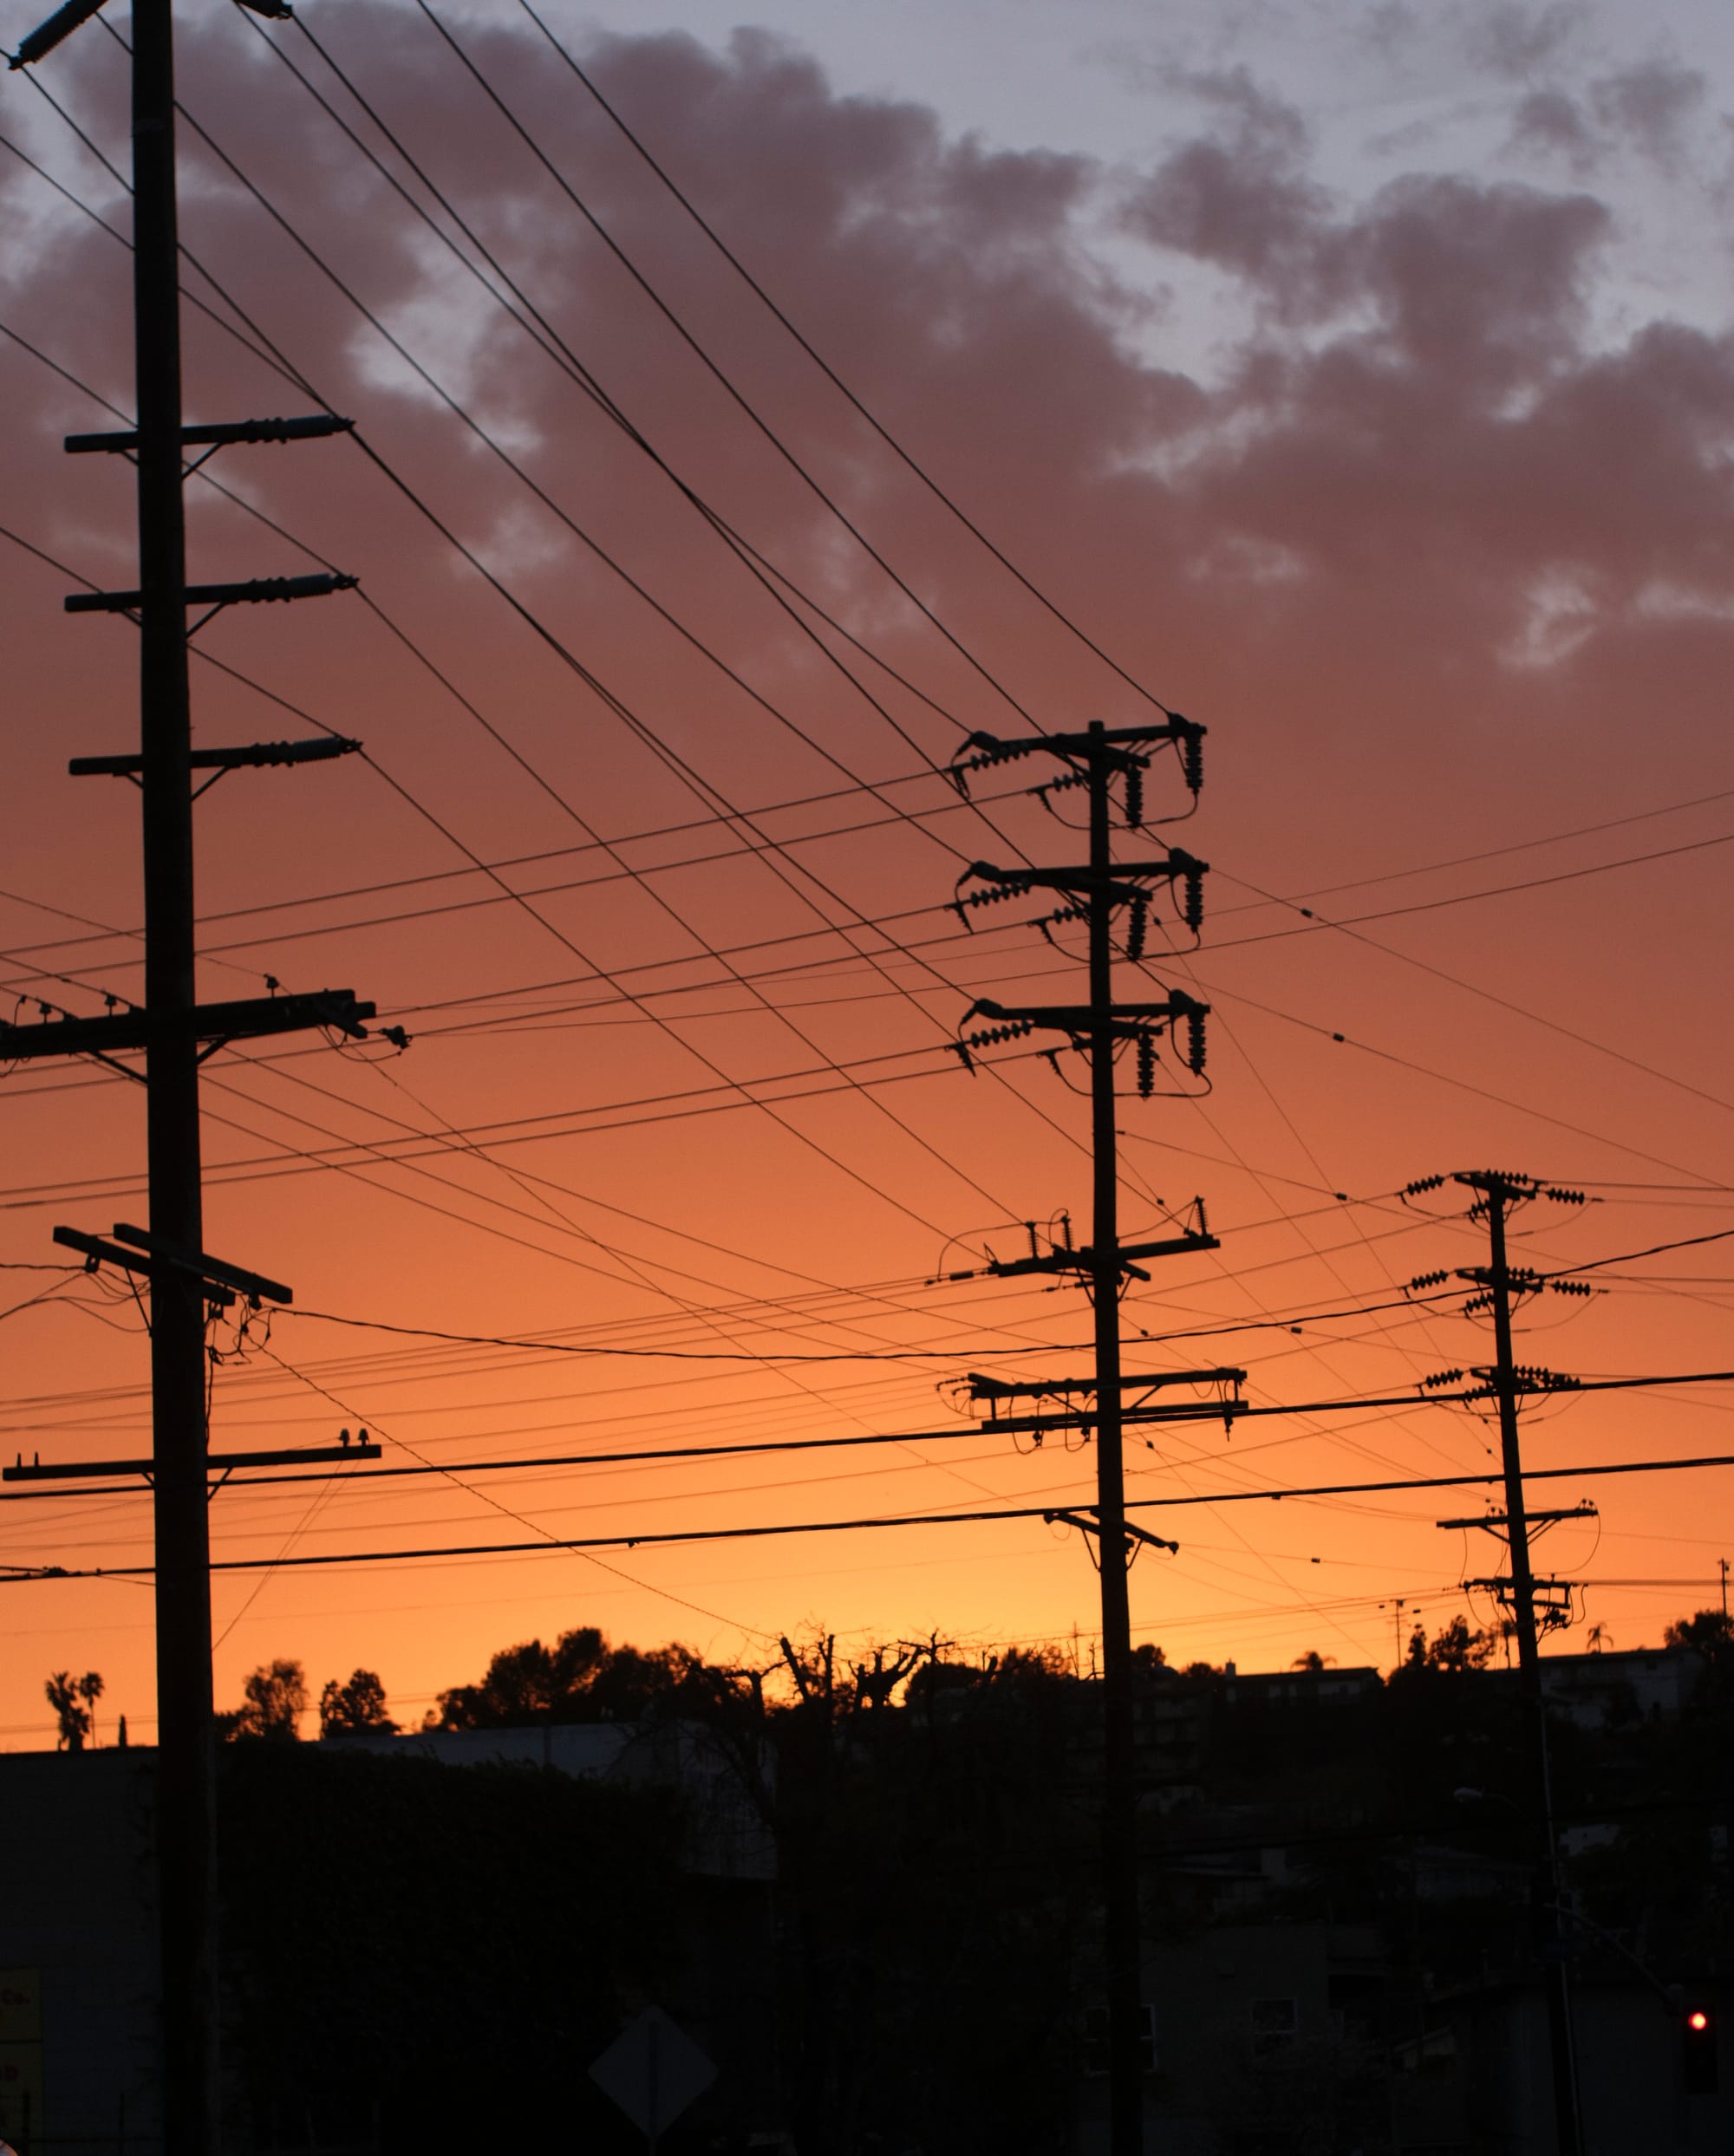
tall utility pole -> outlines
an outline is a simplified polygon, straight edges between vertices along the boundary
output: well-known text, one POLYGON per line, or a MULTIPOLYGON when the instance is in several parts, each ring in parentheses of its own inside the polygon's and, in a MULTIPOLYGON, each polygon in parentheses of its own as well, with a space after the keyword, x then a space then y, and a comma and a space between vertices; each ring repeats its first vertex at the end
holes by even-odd
MULTIPOLYGON (((150 1231, 186 1252, 204 1251, 198 1042, 195 1028, 194 885, 183 466, 173 49, 171 0, 135 0, 133 25, 134 261, 141 773, 146 941, 147 1137, 150 1231)), ((150 1273, 158 1731, 158 1883, 163 1993, 165 2141, 168 2150, 212 2151, 218 2146, 216 1844, 206 1454, 205 1300, 199 1281, 157 1263, 150 1273)))
POLYGON ((1099 1540, 1104 1757, 1101 1840, 1111 2156, 1139 2156, 1144 2146, 1142 1982, 1134 1709, 1127 1569, 1135 1545, 1125 1523, 1119 1296, 1134 1257, 1216 1247, 1201 1230, 1131 1249, 1119 1242, 1115 1060, 1122 1046, 1135 1050, 1140 1092, 1153 1091, 1157 1039, 1186 1026, 1185 1067, 1203 1074, 1206 1006, 1176 991, 1160 1001, 1117 1003, 1113 997, 1117 921, 1127 916, 1123 956, 1142 958, 1153 886, 1165 884, 1178 895, 1181 916, 1195 929, 1201 921, 1203 863, 1177 848, 1155 861, 1116 863, 1111 837, 1115 782, 1120 783, 1126 828, 1143 827, 1143 779, 1154 750, 1176 746, 1192 794, 1201 786, 1203 727, 1172 714, 1164 724, 1111 730, 1095 722, 1085 732, 1007 741, 975 733, 952 769, 963 787, 971 771, 1036 753, 1056 758, 1066 770, 1038 791, 1045 797, 1081 786, 1087 795, 1088 862, 1080 867, 1004 870, 978 862, 962 880, 980 887, 959 895, 958 911, 1039 890, 1056 891, 1063 902, 1050 922, 1084 920, 1087 930, 1088 1001, 1081 1005, 1012 1007, 981 1000, 967 1015, 995 1022, 960 1039, 962 1055, 1040 1029, 1062 1032, 1090 1058, 1093 1220, 1087 1249, 1059 1248, 996 1270, 1072 1273, 1086 1282, 1093 1305, 1097 1495, 1093 1526, 1099 1540))
MULTIPOLYGON (((323 1026, 361 1038, 373 1010, 345 990, 200 1006, 196 1000, 192 772, 322 759, 359 746, 333 739, 197 752, 192 748, 188 670, 189 636, 230 603, 322 596, 353 586, 354 577, 322 576, 188 586, 183 498, 186 446, 298 440, 342 431, 351 423, 327 416, 185 428, 182 408, 172 0, 134 0, 131 27, 136 427, 124 433, 69 438, 68 450, 120 452, 136 465, 140 584, 134 591, 75 595, 68 610, 126 614, 140 633, 140 753, 75 759, 74 772, 127 776, 142 789, 146 1006, 93 1018, 42 1009, 43 1024, 0 1027, 0 1058, 92 1054, 108 1063, 142 1048, 147 1098, 148 1231, 115 1231, 134 1254, 81 1238, 88 1259, 147 1271, 150 1286, 158 1721, 156 1849, 162 1994, 164 2146, 176 2156, 210 2156, 218 2146, 215 1840, 209 1577, 206 1307, 234 1297, 212 1283, 238 1273, 203 1254, 199 1070, 204 1057, 225 1041, 323 1026), (208 609, 189 630, 188 605, 208 609)), ((102 0, 71 0, 21 44, 13 68, 38 63, 102 5, 102 0)), ((257 14, 288 16, 281 0, 244 0, 257 14)))
MULTIPOLYGON (((1476 1289, 1465 1313, 1491 1315, 1496 1352, 1493 1365, 1470 1372, 1497 1405, 1505 1503, 1503 1518, 1474 1523, 1500 1527, 1509 1548, 1509 1581, 1498 1583, 1513 1609, 1524 1707, 1531 1726, 1531 1790, 1536 1828, 1532 1929, 1547 2000, 1556 2148, 1560 2156, 1582 2156, 1582 2133, 1563 1926, 1545 1699, 1540 1664, 1536 1580, 1529 1556, 1531 1517, 1526 1510, 1519 1432, 1519 1398, 1570 1388, 1574 1380, 1516 1362, 1512 1324, 1513 1299, 1542 1291, 1582 1295, 1589 1292, 1581 1281, 1545 1280, 1532 1270, 1510 1266, 1507 1241, 1508 1216, 1516 1206, 1542 1198, 1581 1207, 1584 1195, 1516 1174, 1474 1170, 1450 1179, 1475 1194, 1469 1217, 1485 1221, 1490 1244, 1488 1266, 1460 1269, 1454 1276, 1476 1289)), ((1445 1178, 1433 1176, 1408 1188, 1410 1197, 1442 1187, 1445 1178)), ((1538 1523, 1575 1514, 1535 1515, 1538 1523)), ((1449 1276, 1426 1275, 1426 1285, 1449 1276)))

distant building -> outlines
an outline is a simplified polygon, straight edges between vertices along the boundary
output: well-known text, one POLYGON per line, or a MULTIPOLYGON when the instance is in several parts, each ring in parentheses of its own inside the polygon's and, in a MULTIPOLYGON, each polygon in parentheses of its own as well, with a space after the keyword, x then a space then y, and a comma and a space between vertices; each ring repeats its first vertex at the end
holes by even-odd
POLYGON ((1580 1727, 1594 1731, 1635 1720, 1675 1720, 1687 1710, 1705 1665, 1701 1656, 1689 1648, 1672 1648, 1542 1657, 1540 1664, 1543 1690, 1549 1704, 1580 1727))
POLYGON ((117 1749, 80 1753, 12 1753, 0 1759, 0 2137, 26 2156, 108 2156, 114 2149, 155 2149, 161 2133, 158 2072, 158 1969, 153 1851, 154 1751, 117 1749))
POLYGON ((1237 1708, 1265 1706, 1308 1709, 1357 1705, 1379 1691, 1383 1680, 1374 1667, 1292 1669, 1276 1672, 1241 1672, 1232 1661, 1224 1666, 1220 1689, 1226 1704, 1237 1708))
MULTIPOLYGON (((683 1801, 688 1822, 683 1866, 694 1875, 708 1878, 769 1882, 776 1874, 776 1843, 736 1763, 705 1727, 691 1722, 634 1723, 544 1723, 503 1729, 423 1730, 407 1733, 362 1732, 327 1740, 329 1743, 386 1755, 430 1758, 448 1765, 509 1764, 537 1767, 576 1777, 676 1788, 683 1801)), ((759 1770, 768 1776, 773 1770, 767 1758, 759 1770)))

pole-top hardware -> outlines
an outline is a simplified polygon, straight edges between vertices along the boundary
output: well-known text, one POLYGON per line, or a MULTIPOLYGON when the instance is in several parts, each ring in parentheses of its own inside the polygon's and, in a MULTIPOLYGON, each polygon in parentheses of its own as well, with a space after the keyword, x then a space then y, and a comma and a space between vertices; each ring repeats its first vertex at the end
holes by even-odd
POLYGON ((1507 1204, 1540 1197, 1578 1208, 1587 1202, 1585 1192, 1551 1185, 1535 1176, 1518 1171, 1476 1170, 1457 1172, 1449 1179, 1477 1193, 1483 1206, 1496 1195, 1507 1204))
POLYGON ((115 1223, 112 1232, 117 1241, 184 1268, 197 1268, 203 1278, 235 1289, 256 1307, 267 1299, 287 1306, 293 1303, 293 1291, 289 1286, 202 1253, 186 1253, 160 1236, 127 1223, 115 1223))
POLYGON ((68 0, 66 3, 22 41, 16 53, 10 57, 10 68, 16 70, 40 61, 104 5, 104 0, 68 0))
MULTIPOLYGON (((205 1465, 210 1470, 221 1472, 225 1479, 238 1468, 311 1464, 380 1458, 382 1449, 362 1431, 359 1443, 350 1443, 346 1430, 339 1445, 303 1448, 283 1448, 245 1453, 213 1453, 206 1456, 205 1465)), ((89 1462, 17 1463, 0 1470, 0 1480, 13 1482, 90 1479, 133 1475, 152 1477, 158 1464, 151 1458, 89 1462)))
POLYGON ((1203 923, 1203 881, 1209 865, 1181 848, 1170 848, 1164 859, 1139 863, 1116 863, 1105 879, 1088 866, 1003 869, 980 860, 968 865, 958 878, 951 909, 966 927, 971 926, 967 910, 998 903, 1041 889, 1053 889, 1077 901, 1099 896, 1111 905, 1141 908, 1149 902, 1144 884, 1163 881, 1183 885, 1180 915, 1195 935, 1203 923), (974 880, 988 888, 967 892, 963 887, 974 880))
POLYGON ((1131 1041, 1140 1047, 1140 1091, 1148 1096, 1153 1083, 1154 1039, 1183 1019, 1188 1028, 1184 1061, 1194 1076, 1203 1076, 1206 1057, 1205 1020, 1210 1007, 1181 991, 1172 991, 1164 1000, 1111 1005, 1104 1019, 1092 1005, 1007 1006, 988 999, 978 1000, 965 1013, 961 1024, 967 1027, 978 1015, 996 1021, 993 1029, 962 1033, 953 1047, 968 1070, 975 1070, 971 1050, 1020 1037, 1035 1027, 1065 1032, 1081 1049, 1097 1032, 1105 1032, 1111 1041, 1131 1041))
MULTIPOLYGON (((1072 1273, 1088 1280, 1097 1269, 1098 1259, 1094 1247, 1066 1244, 1020 1259, 1006 1260, 992 1260, 981 1271, 951 1274, 947 1277, 956 1281, 978 1277, 1008 1278, 1042 1273, 1072 1273)), ((1221 1247, 1218 1240, 1209 1232, 1202 1198, 1194 1201, 1194 1213, 1199 1226, 1173 1236, 1143 1241, 1117 1243, 1112 1260, 1119 1273, 1148 1282, 1150 1276, 1135 1260, 1162 1256, 1207 1252, 1221 1247)), ((1224 1404, 1212 1403, 1208 1410, 1213 1417, 1224 1404)), ((1160 1379, 1139 1378, 1128 1384, 1154 1384, 1160 1379)))
MULTIPOLYGON (((1439 1269, 1413 1277, 1403 1288, 1404 1294, 1420 1294, 1455 1280, 1478 1290, 1463 1305, 1463 1314, 1469 1317, 1492 1307, 1491 1299, 1501 1276, 1485 1266, 1439 1269)), ((1530 1267, 1506 1267, 1503 1277, 1507 1293, 1522 1299, 1548 1293, 1573 1299, 1587 1299, 1600 1292, 1589 1282, 1545 1273, 1530 1267)))
MULTIPOLYGON (((1098 1391, 1098 1380, 1093 1377, 1059 1378, 1028 1383, 1006 1382, 970 1371, 965 1375, 969 1399, 993 1402, 1014 1398, 1038 1398, 1098 1391)), ((1178 1384, 1244 1384, 1247 1373, 1242 1369, 1219 1367, 1211 1369, 1124 1374, 1113 1381, 1119 1391, 1152 1391, 1178 1384)), ((1206 1404, 1213 1415, 1218 1404, 1206 1404)))
MULTIPOLYGON (((1100 1522, 1094 1515, 1096 1508, 1091 1508, 1081 1512, 1060 1509, 1045 1512, 1042 1518, 1048 1523, 1063 1523, 1099 1539, 1103 1531, 1100 1522)), ((1164 1538, 1130 1521, 1122 1520, 1121 1531, 1128 1545, 1135 1542, 1149 1545, 1177 1555, 1180 1547, 1177 1541, 1164 1538)))
MULTIPOLYGON (((206 1056, 230 1041, 329 1026, 359 1040, 369 1037, 365 1021, 375 1016, 375 1004, 358 1000, 349 988, 198 1005, 186 1016, 206 1056)), ((100 1017, 60 1017, 29 1025, 0 1024, 0 1063, 49 1056, 89 1054, 105 1056, 148 1046, 154 1025, 147 1009, 131 1008, 100 1017)))
MULTIPOLYGON (((185 586, 183 595, 184 604, 216 609, 237 603, 272 603, 332 595, 357 588, 360 579, 355 575, 318 573, 295 576, 264 578, 224 583, 185 586)), ((67 595, 62 603, 67 613, 136 611, 142 604, 144 595, 140 590, 116 592, 88 592, 67 595)))
MULTIPOLYGON (((68 1227, 58 1226, 52 1230, 52 1240, 58 1245, 75 1250, 86 1258, 85 1270, 91 1273, 106 1263, 141 1276, 149 1276, 152 1260, 139 1252, 124 1249, 105 1240, 68 1227)), ((205 1300, 214 1308, 226 1309, 233 1305, 237 1296, 229 1288, 204 1282, 205 1300)), ((195 1267, 165 1257, 160 1260, 203 1280, 195 1267)))
MULTIPOLYGON (((218 446, 255 443, 275 444, 328 437, 355 429, 355 420, 326 414, 303 417, 261 419, 181 428, 179 437, 183 446, 218 446)), ((135 453, 140 438, 135 430, 75 433, 63 438, 65 453, 135 453)))
MULTIPOLYGON (((1568 1628, 1574 1619, 1576 1583, 1551 1575, 1530 1574, 1529 1590, 1534 1620, 1541 1634, 1568 1628)), ((1464 1587, 1492 1593, 1502 1608, 1516 1608, 1516 1587, 1509 1574, 1465 1580, 1464 1587)))
MULTIPOLYGON (((1087 783, 1087 771, 1093 764, 1118 773, 1129 783, 1128 825, 1142 823, 1142 777, 1149 761, 1148 750, 1172 743, 1179 748, 1183 781, 1195 798, 1202 790, 1204 726, 1177 713, 1168 713, 1165 723, 1111 729, 1098 725, 1085 732, 1005 739, 981 731, 972 733, 954 756, 947 772, 960 793, 968 795, 969 773, 1043 752, 1072 765, 1078 782, 1087 783)), ((1063 779, 1046 782, 1034 790, 1046 805, 1048 796, 1070 782, 1063 779)))
MULTIPOLYGON (((303 740, 260 743, 239 746, 192 751, 188 759, 189 768, 218 773, 234 769, 294 765, 333 759, 361 751, 362 742, 353 738, 331 735, 303 740)), ((140 753, 78 757, 68 760, 69 776, 109 775, 139 778, 142 774, 145 759, 140 753)))
MULTIPOLYGON (((1525 1523, 1532 1528, 1571 1520, 1600 1518, 1599 1509, 1592 1501, 1583 1501, 1574 1508, 1538 1510, 1526 1508, 1525 1523)), ((1490 1511, 1484 1514, 1468 1517, 1437 1521, 1435 1525, 1439 1528, 1454 1530, 1477 1528, 1496 1533, 1509 1525, 1509 1514, 1503 1512, 1490 1511)))
POLYGON ((1581 1378, 1538 1366, 1513 1365, 1478 1366, 1465 1370, 1451 1368, 1431 1374, 1420 1380, 1422 1390, 1438 1391, 1470 1378, 1477 1382, 1457 1396, 1463 1403, 1472 1404, 1508 1393, 1512 1397, 1552 1393, 1581 1388, 1581 1378))
POLYGON ((56 1244, 80 1251, 87 1259, 87 1270, 94 1270, 98 1263, 109 1263, 139 1273, 149 1273, 153 1263, 195 1277, 205 1285, 209 1300, 225 1308, 239 1295, 256 1309, 265 1300, 291 1305, 294 1293, 288 1286, 203 1253, 183 1250, 163 1238, 122 1222, 113 1228, 114 1243, 68 1227, 55 1226, 51 1237, 56 1244))

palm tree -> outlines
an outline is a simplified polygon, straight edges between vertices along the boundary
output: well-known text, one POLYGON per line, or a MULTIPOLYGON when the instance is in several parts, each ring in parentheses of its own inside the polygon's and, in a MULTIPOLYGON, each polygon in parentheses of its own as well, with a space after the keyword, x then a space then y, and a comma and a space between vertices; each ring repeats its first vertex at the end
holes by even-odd
POLYGON ((82 1750, 91 1719, 88 1709, 79 1704, 79 1688, 68 1671, 53 1674, 45 1683, 45 1697, 59 1719, 59 1749, 76 1752, 82 1750))
POLYGON ((95 1704, 104 1690, 104 1681, 99 1673, 89 1671, 78 1681, 76 1690, 85 1704, 87 1729, 94 1749, 95 1745, 95 1704))

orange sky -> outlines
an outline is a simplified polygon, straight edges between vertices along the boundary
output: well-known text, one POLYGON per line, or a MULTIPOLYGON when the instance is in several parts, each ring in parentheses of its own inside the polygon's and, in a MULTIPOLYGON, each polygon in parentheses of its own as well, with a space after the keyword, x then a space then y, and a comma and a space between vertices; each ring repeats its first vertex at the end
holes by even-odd
MULTIPOLYGON (((184 238, 253 325, 610 694, 606 702, 345 442, 227 452, 212 471, 282 531, 189 487, 193 574, 361 576, 362 597, 231 613, 197 648, 318 724, 362 738, 370 760, 227 778, 199 811, 204 993, 350 986, 416 1037, 404 1057, 310 1040, 226 1053, 207 1072, 208 1243, 291 1283, 296 1312, 220 1366, 214 1443, 316 1443, 364 1423, 390 1462, 617 1453, 576 1470, 230 1490, 214 1501, 217 1554, 238 1559, 1087 1501, 1092 1460, 952 1441, 655 1466, 647 1448, 962 1427, 945 1381, 1075 1365, 1089 1313, 1079 1293, 935 1281, 1068 1208, 1082 1230, 1081 1101, 1016 1050, 973 1080, 945 1051, 976 995, 1074 993, 1078 949, 1009 904, 969 935, 943 909, 972 859, 1060 858, 1078 842, 1010 771, 962 804, 937 774, 967 732, 1128 722, 1149 709, 899 466, 699 235, 514 6, 450 18, 471 56, 605 229, 766 424, 958 642, 948 643, 845 531, 583 222, 421 15, 395 6, 304 18, 551 327, 514 324, 274 60, 248 18, 192 14, 183 91, 192 114, 453 403, 375 329, 196 140, 184 145, 184 238), (779 606, 571 375, 578 363, 658 458, 869 652, 779 606), (536 1349, 473 1349, 339 1324, 549 1337, 536 1349)), ((1152 962, 1216 1006, 1206 1099, 1128 1098, 1123 1202, 1128 1233, 1203 1196, 1222 1247, 1169 1262, 1126 1305, 1139 1367, 1232 1360, 1259 1405, 1403 1391, 1491 1352, 1477 1327, 1401 1311, 1311 1320, 1473 1260, 1475 1234, 1392 1195, 1412 1176, 1480 1164, 1529 1169, 1587 1189, 1524 1221, 1525 1262, 1576 1264, 1734 1227, 1724 923, 1734 895, 1734 779, 1725 726, 1733 355, 1708 261, 1720 167, 1721 47, 1685 10, 1668 47, 1470 5, 1431 27, 1362 9, 1335 89, 1296 9, 1118 60, 1142 11, 1104 3, 1061 66, 1050 49, 979 94, 953 37, 870 49, 818 10, 805 42, 570 29, 596 80, 778 301, 873 411, 1053 603, 1157 695, 1210 729, 1196 819, 1169 835, 1212 862, 1203 945, 1152 962)), ((499 1646, 577 1624, 763 1659, 775 1634, 817 1620, 857 1646, 1089 1637, 1096 1579, 1076 1537, 1036 1522, 218 1577, 221 1702, 262 1659, 293 1655, 316 1687, 376 1667, 409 1718, 499 1646)), ((66 616, 64 576, 9 547, 1 902, 7 980, 56 1003, 139 993, 137 798, 67 755, 135 739, 133 630, 66 616)), ((1474 1494, 1185 1509, 1132 1574, 1134 1624, 1176 1659, 1390 1661, 1394 1604, 1442 1623, 1494 1549, 1432 1523, 1474 1494)), ((98 584, 132 582, 129 472, 59 438, 105 422, 45 359, 126 409, 124 251, 14 157, 3 162, 1 522, 98 584)), ((148 1441, 141 1320, 105 1285, 16 1272, 5 1319, 7 1452, 124 1456, 148 1441)), ((1543 1547, 1623 1648, 1713 1600, 1733 1542, 1724 1474, 1550 1484, 1548 1502, 1596 1499, 1543 1547)), ((49 1229, 141 1217, 139 1089, 95 1067, 25 1067, 0 1085, 12 1169, 0 1192, 0 1259, 50 1262, 49 1229)), ((1134 1495, 1474 1471, 1490 1433, 1461 1408, 1259 1420, 1132 1454, 1134 1495)), ((44 1742, 43 1676, 105 1675, 101 1730, 153 1729, 148 1588, 132 1580, 9 1585, 0 1610, 0 1746, 44 1742)), ((1588 1376, 1718 1370, 1727 1351, 1728 1260, 1715 1242, 1607 1268, 1609 1293, 1530 1312, 1526 1357, 1588 1376)), ((1714 1386, 1550 1404, 1529 1420, 1539 1466, 1724 1450, 1730 1394, 1714 1386)), ((0 1504, 0 1564, 127 1565, 149 1546, 145 1495, 0 1504)), ((307 393, 190 311, 191 420, 311 409, 307 393)), ((125 224, 125 199, 21 75, 0 129, 89 206, 125 224)), ((101 147, 125 146, 123 55, 90 26, 42 80, 101 147)), ((195 668, 199 740, 309 729, 217 667, 195 668)), ((391 160, 298 27, 270 38, 391 160)))

